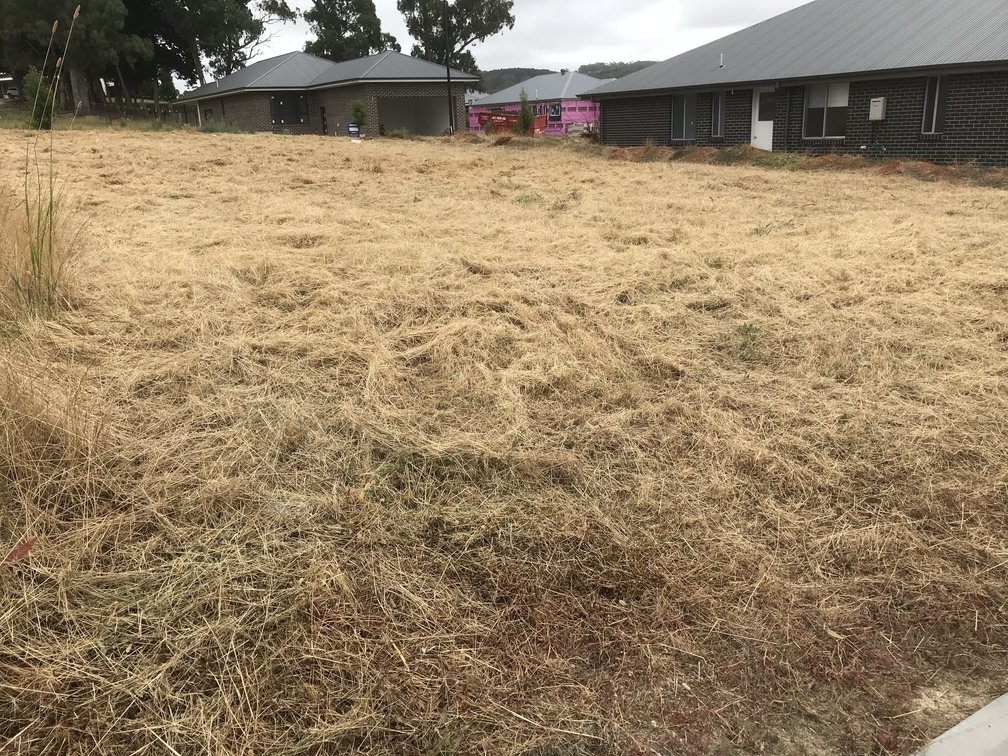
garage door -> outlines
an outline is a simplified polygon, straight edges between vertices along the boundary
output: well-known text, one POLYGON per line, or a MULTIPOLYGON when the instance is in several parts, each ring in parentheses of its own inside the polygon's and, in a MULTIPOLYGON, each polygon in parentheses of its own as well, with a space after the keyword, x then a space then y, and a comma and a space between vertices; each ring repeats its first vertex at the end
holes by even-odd
POLYGON ((449 118, 447 97, 379 97, 378 102, 378 122, 387 132, 404 128, 414 134, 429 136, 441 136, 449 126, 449 118))

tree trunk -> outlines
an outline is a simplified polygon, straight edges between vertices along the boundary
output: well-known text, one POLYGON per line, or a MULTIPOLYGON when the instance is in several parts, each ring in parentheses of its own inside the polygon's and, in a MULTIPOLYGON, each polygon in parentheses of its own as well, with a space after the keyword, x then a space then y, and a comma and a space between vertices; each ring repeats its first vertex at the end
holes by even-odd
POLYGON ((122 90, 122 82, 117 78, 115 85, 115 99, 117 106, 121 112, 125 112, 125 105, 122 90))
POLYGON ((60 76, 58 90, 56 94, 56 103, 55 108, 56 112, 72 112, 74 106, 72 102, 73 98, 69 76, 60 76))
POLYGON ((97 77, 93 77, 89 75, 88 80, 91 102, 97 104, 105 105, 107 102, 97 77))
POLYGON ((82 72, 76 69, 69 69, 69 82, 73 101, 70 109, 80 115, 89 115, 91 111, 91 106, 90 89, 86 75, 82 72))
POLYGON ((132 99, 128 86, 123 76, 118 61, 116 64, 116 72, 119 80, 117 83, 119 87, 121 87, 126 103, 129 103, 132 99))
POLYGON ((190 46, 190 52, 192 56, 196 72, 201 86, 205 85, 206 81, 198 46, 194 41, 190 46))
POLYGON ((159 83, 160 74, 159 67, 155 67, 155 76, 153 84, 154 88, 153 98, 154 106, 154 116, 157 121, 161 119, 160 107, 159 88, 160 81, 159 83))

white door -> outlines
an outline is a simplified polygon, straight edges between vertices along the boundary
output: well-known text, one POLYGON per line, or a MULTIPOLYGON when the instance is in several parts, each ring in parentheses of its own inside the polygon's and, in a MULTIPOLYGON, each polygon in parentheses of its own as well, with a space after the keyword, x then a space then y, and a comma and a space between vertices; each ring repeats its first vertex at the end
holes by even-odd
POLYGON ((773 151, 773 122, 775 106, 775 89, 755 89, 753 94, 752 131, 751 145, 759 150, 773 151))

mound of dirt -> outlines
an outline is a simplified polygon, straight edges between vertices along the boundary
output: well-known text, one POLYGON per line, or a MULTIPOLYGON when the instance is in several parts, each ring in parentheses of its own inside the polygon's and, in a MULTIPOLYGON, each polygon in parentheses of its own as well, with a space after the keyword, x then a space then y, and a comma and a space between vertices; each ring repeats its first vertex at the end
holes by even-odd
POLYGON ((957 179, 955 172, 950 168, 920 161, 890 161, 883 164, 876 169, 876 173, 881 176, 908 175, 924 180, 935 181, 941 180, 946 181, 953 181, 957 179))
POLYGON ((716 156, 720 154, 721 150, 715 147, 701 147, 691 151, 682 157, 681 161, 687 163, 711 163, 716 156))
POLYGON ((611 157, 614 160, 620 160, 628 162, 655 162, 671 160, 676 152, 672 148, 650 145, 639 147, 623 148, 615 151, 611 157))
POLYGON ((840 154, 831 154, 833 153, 809 159, 806 164, 807 168, 811 169, 834 170, 859 170, 865 168, 867 164, 864 158, 858 155, 840 154))

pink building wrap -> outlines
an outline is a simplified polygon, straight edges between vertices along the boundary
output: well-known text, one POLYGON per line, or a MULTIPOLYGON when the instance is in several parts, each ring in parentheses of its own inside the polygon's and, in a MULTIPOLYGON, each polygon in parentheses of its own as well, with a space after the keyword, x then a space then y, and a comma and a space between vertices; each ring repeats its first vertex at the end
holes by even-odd
MULTIPOLYGON (((566 135, 570 125, 584 125, 597 123, 600 116, 600 107, 599 103, 585 101, 573 100, 553 104, 554 109, 558 104, 560 108, 558 120, 550 114, 550 104, 533 104, 532 108, 537 115, 544 113, 547 117, 547 134, 561 136, 566 135)), ((471 131, 478 132, 483 131, 478 119, 479 113, 492 112, 519 112, 520 105, 506 105, 498 108, 478 107, 474 106, 469 108, 469 127, 471 131)))

